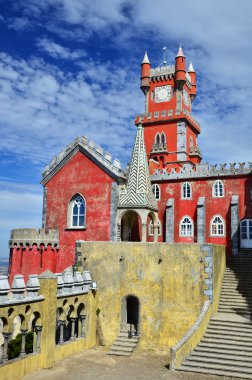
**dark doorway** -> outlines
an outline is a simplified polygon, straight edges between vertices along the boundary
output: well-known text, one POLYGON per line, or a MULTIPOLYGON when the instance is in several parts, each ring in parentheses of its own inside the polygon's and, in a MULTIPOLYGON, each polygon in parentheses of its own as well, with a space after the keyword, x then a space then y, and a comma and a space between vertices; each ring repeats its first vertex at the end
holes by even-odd
POLYGON ((127 299, 127 306, 126 304, 127 310, 127 324, 133 324, 136 328, 139 322, 139 302, 137 298, 133 296, 128 296, 127 299))
POLYGON ((123 216, 121 222, 121 240, 124 241, 141 241, 140 234, 140 229, 141 223, 139 215, 135 212, 131 211, 127 211, 123 216))

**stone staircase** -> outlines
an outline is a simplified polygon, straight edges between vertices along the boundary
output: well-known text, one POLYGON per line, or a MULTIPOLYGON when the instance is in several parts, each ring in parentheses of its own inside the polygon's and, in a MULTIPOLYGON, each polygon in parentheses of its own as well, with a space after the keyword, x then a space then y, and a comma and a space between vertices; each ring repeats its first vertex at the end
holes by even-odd
POLYGON ((228 259, 227 266, 224 277, 222 287, 218 312, 211 320, 203 337, 197 346, 186 359, 178 370, 208 374, 226 376, 236 378, 252 379, 252 281, 252 258, 242 258, 228 259))
POLYGON ((107 353, 108 355, 125 356, 130 356, 137 345, 140 338, 140 335, 134 335, 130 337, 128 332, 123 332, 121 331, 113 344, 107 353))

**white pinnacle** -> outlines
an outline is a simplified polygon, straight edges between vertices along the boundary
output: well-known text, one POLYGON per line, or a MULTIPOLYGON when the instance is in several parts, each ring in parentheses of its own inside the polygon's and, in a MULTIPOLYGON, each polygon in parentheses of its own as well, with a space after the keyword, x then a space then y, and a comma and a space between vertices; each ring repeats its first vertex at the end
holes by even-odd
POLYGON ((150 64, 149 57, 148 59, 147 51, 146 51, 143 59, 142 64, 146 63, 150 64))
POLYGON ((188 68, 188 72, 195 72, 192 62, 190 62, 188 68))

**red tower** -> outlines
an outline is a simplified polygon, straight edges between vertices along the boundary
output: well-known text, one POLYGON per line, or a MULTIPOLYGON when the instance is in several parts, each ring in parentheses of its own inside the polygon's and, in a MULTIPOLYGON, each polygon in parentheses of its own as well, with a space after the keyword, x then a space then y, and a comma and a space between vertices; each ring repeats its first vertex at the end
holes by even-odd
POLYGON ((145 114, 142 118, 145 134, 145 142, 151 173, 160 168, 167 168, 168 170, 186 163, 193 166, 201 161, 201 154, 197 144, 197 137, 200 132, 200 125, 192 118, 191 113, 192 102, 196 95, 196 74, 191 63, 186 71, 186 58, 180 45, 175 61, 175 65, 162 65, 156 68, 152 69, 146 52, 141 67, 141 88, 145 96, 145 114))

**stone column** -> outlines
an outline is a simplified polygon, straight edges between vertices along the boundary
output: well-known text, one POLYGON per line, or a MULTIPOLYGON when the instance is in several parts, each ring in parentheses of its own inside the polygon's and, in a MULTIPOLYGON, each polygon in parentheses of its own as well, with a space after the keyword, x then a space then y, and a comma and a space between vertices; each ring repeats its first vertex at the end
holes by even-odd
POLYGON ((36 353, 40 353, 41 336, 42 327, 43 326, 35 326, 36 338, 36 342, 35 351, 36 353))
POLYGON ((158 225, 154 225, 153 227, 154 231, 154 242, 158 242, 158 225))
POLYGON ((85 315, 80 315, 81 325, 81 332, 80 336, 83 338, 87 337, 86 336, 85 327, 85 321, 87 316, 85 315))
POLYGON ((146 242, 147 228, 147 224, 146 223, 142 223, 142 242, 146 242))
POLYGON ((205 197, 199 197, 197 205, 197 242, 203 244, 205 241, 205 231, 206 227, 205 222, 205 197))
POLYGON ((117 225, 117 241, 120 242, 121 240, 121 225, 119 222, 117 225))
POLYGON ((60 331, 59 344, 63 344, 64 342, 64 331, 65 321, 63 320, 59 320, 60 331))
POLYGON ((21 343, 21 348, 20 357, 22 357, 26 356, 25 346, 26 340, 26 336, 28 332, 28 330, 26 329, 21 329, 22 340, 21 343))
POLYGON ((169 198, 171 199, 168 199, 166 207, 166 224, 165 237, 165 241, 169 243, 173 243, 174 241, 174 198, 169 198))
POLYGON ((71 334, 70 341, 74 341, 76 339, 75 334, 75 324, 77 319, 76 317, 72 317, 71 319, 70 317, 71 323, 71 334))
POLYGON ((2 362, 5 363, 8 361, 8 347, 9 339, 11 335, 11 333, 3 332, 4 341, 3 354, 3 358, 2 362))
POLYGON ((232 253, 234 256, 238 254, 239 242, 238 236, 239 224, 239 196, 237 195, 233 195, 231 201, 231 237, 232 249, 232 253))

